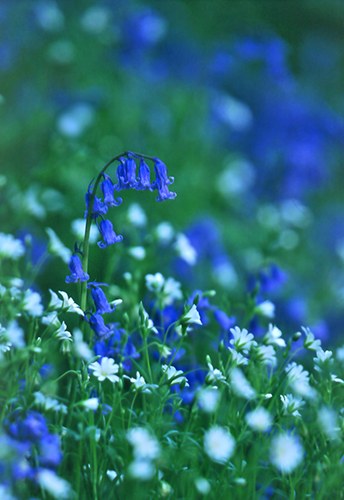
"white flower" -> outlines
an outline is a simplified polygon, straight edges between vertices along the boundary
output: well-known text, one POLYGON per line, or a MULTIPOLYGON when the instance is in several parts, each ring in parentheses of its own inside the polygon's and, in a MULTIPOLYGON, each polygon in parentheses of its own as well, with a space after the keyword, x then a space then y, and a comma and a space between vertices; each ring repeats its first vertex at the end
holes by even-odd
POLYGON ((170 243, 174 236, 174 230, 172 226, 169 222, 162 222, 156 227, 155 232, 158 239, 161 243, 166 244, 170 243))
POLYGON ((283 407, 283 413, 286 415, 291 415, 296 417, 300 417, 301 415, 299 411, 298 410, 304 405, 304 401, 301 399, 296 397, 291 394, 287 394, 285 395, 280 395, 280 397, 283 407))
POLYGON ((318 423, 322 430, 327 436, 330 439, 334 440, 338 438, 340 434, 340 428, 338 424, 337 414, 333 409, 323 406, 325 407, 320 408, 318 412, 318 423))
POLYGON ((238 368, 233 368, 230 375, 232 389, 237 396, 242 397, 248 400, 255 398, 256 392, 244 375, 242 371, 238 368))
POLYGON ((174 366, 170 366, 165 364, 161 366, 163 371, 167 376, 167 378, 171 385, 184 383, 184 385, 188 387, 189 385, 187 379, 181 370, 177 370, 174 366))
POLYGON ((223 463, 227 462, 232 455, 234 451, 235 447, 235 441, 231 434, 227 430, 222 427, 214 425, 208 430, 206 432, 204 436, 204 447, 205 451, 210 458, 212 460, 219 463, 223 463))
POLYGON ((297 437, 287 434, 280 434, 273 439, 271 443, 270 454, 270 459, 273 465, 283 473, 289 473, 293 471, 302 461, 303 457, 303 448, 299 441, 297 437))
POLYGON ((274 347, 271 345, 261 345, 257 347, 257 355, 259 359, 263 365, 269 365, 273 367, 276 366, 277 362, 276 353, 274 347))
POLYGON ((74 343, 73 344, 74 353, 79 357, 85 360, 86 361, 88 361, 95 355, 89 347, 87 343, 83 341, 83 335, 80 329, 74 329, 73 332, 74 343))
POLYGON ((170 277, 166 279, 163 289, 164 293, 164 304, 166 305, 170 305, 176 300, 182 299, 183 296, 181 290, 181 284, 177 281, 170 277))
POLYGON ((267 432, 271 428, 272 424, 272 418, 270 413, 263 407, 259 407, 254 410, 246 414, 245 419, 248 425, 254 430, 260 432, 267 432))
POLYGON ((201 320, 200 315, 195 304, 193 304, 187 313, 182 316, 181 321, 185 324, 193 324, 202 325, 202 321, 201 320))
POLYGON ((76 103, 66 111, 59 116, 57 123, 57 127, 59 132, 64 135, 68 137, 75 138, 81 135, 89 126, 92 122, 94 118, 95 113, 94 108, 90 104, 86 103, 76 103))
POLYGON ((136 374, 136 378, 130 377, 129 379, 133 386, 135 391, 145 393, 151 393, 151 390, 147 384, 143 376, 137 371, 136 374))
POLYGON ((38 391, 34 393, 35 402, 34 400, 35 405, 42 408, 47 411, 51 410, 58 413, 67 414, 67 407, 65 404, 61 403, 56 399, 49 396, 47 396, 42 393, 38 391))
MULTIPOLYGON (((71 226, 72 232, 77 239, 82 241, 84 237, 85 230, 86 224, 86 219, 76 219, 72 221, 71 226)), ((89 243, 91 244, 95 244, 99 237, 99 233, 98 229, 96 225, 92 223, 90 227, 89 243)))
POLYGON ((118 473, 114 470, 110 470, 110 469, 106 471, 106 474, 108 478, 112 481, 116 479, 118 477, 118 473))
POLYGON ((18 260, 22 256, 23 256, 25 252, 25 248, 21 240, 15 238, 10 234, 0 233, 0 258, 8 258, 14 260, 18 260))
POLYGON ((14 347, 21 348, 25 347, 24 332, 22 328, 18 325, 17 321, 13 320, 8 324, 8 325, 5 331, 6 338, 9 340, 14 347))
POLYGON ((52 471, 48 469, 42 469, 38 472, 37 479, 40 487, 47 491, 51 495, 55 498, 59 499, 64 498, 69 498, 71 491, 70 484, 66 481, 58 476, 52 471))
POLYGON ((57 293, 59 293, 63 300, 62 304, 62 308, 66 310, 66 312, 69 312, 78 314, 84 317, 84 313, 78 304, 70 297, 69 297, 65 291, 60 291, 57 293))
POLYGON ((306 349, 313 350, 317 351, 321 346, 321 340, 317 339, 318 340, 315 339, 314 335, 308 327, 302 327, 302 329, 306 337, 304 341, 304 346, 306 349))
POLYGON ((46 233, 48 234, 49 238, 48 248, 51 253, 52 254, 57 256, 61 258, 63 262, 67 264, 69 263, 72 253, 70 249, 65 246, 54 231, 50 228, 46 228, 46 233))
POLYGON ((344 361, 344 345, 341 347, 337 348, 336 353, 336 358, 340 361, 344 361))
POLYGON ((201 495, 208 495, 211 489, 211 485, 207 479, 202 477, 198 477, 200 478, 196 478, 194 482, 197 490, 201 495))
POLYGON ((234 338, 229 341, 237 351, 247 354, 251 347, 251 346, 256 344, 253 334, 249 333, 247 329, 241 329, 237 326, 233 327, 235 328, 230 328, 230 332, 231 332, 234 338))
POLYGON ((271 301, 267 300, 262 302, 256 306, 255 311, 265 317, 270 318, 274 318, 275 312, 275 306, 271 301))
POLYGON ((90 364, 89 367, 93 372, 93 375, 101 382, 107 379, 114 383, 119 382, 119 378, 117 374, 119 370, 119 365, 115 363, 113 359, 106 357, 101 358, 101 363, 97 362, 97 361, 90 364))
POLYGON ((98 409, 99 405, 99 400, 97 397, 93 397, 83 401, 80 403, 86 410, 90 410, 95 411, 98 409))
POLYGON ((154 324, 152 320, 149 316, 142 303, 140 305, 144 321, 144 327, 148 330, 152 331, 154 333, 158 334, 158 331, 154 324))
POLYGON ((129 206, 128 210, 127 215, 129 222, 133 225, 137 227, 143 227, 146 225, 147 221, 147 217, 144 211, 141 206, 137 203, 133 203, 129 206))
POLYGON ((176 241, 174 247, 177 253, 185 262, 191 266, 195 265, 197 260, 197 253, 195 249, 191 244, 189 240, 183 233, 179 233, 176 237, 176 241))
POLYGON ((325 366, 333 362, 332 355, 333 357, 333 352, 328 350, 324 351, 321 347, 316 352, 316 356, 317 357, 313 358, 315 365, 315 370, 320 371, 325 366))
POLYGON ((144 247, 140 246, 136 246, 128 249, 128 252, 130 256, 137 260, 144 260, 146 256, 146 251, 144 247))
POLYGON ((203 388, 198 391, 197 396, 197 400, 200 407, 203 412, 207 413, 214 413, 218 407, 220 398, 220 394, 217 387, 206 387, 208 388, 203 388))
POLYGON ((314 398, 316 394, 314 389, 310 386, 309 381, 309 372, 305 370, 302 365, 299 365, 295 362, 293 362, 288 364, 285 370, 287 374, 288 382, 294 391, 301 396, 312 398, 314 398))
POLYGON ((248 358, 244 357, 241 353, 236 351, 235 349, 230 349, 229 347, 231 359, 233 365, 236 366, 247 365, 248 363, 248 358))
POLYGON ((55 333, 56 337, 63 341, 68 341, 72 342, 72 336, 70 332, 68 330, 67 332, 67 327, 64 320, 58 329, 55 333))
POLYGON ((286 343, 284 339, 282 337, 282 333, 280 329, 270 323, 268 328, 268 332, 266 334, 263 339, 267 344, 270 344, 275 345, 279 347, 286 347, 286 343))
POLYGON ((160 446, 158 440, 146 429, 142 427, 136 427, 131 429, 127 433, 127 439, 132 446, 135 459, 140 460, 154 460, 158 458, 160 454, 160 446))
POLYGON ((207 356, 207 363, 209 370, 207 375, 206 376, 206 381, 209 383, 220 381, 226 381, 226 377, 223 374, 219 369, 213 367, 211 360, 209 356, 207 356))
POLYGON ((155 466, 151 461, 147 460, 139 459, 135 459, 129 466, 128 470, 129 474, 132 478, 137 479, 144 481, 150 480, 154 476, 155 472, 155 466))
POLYGON ((154 292, 159 292, 162 290, 165 283, 165 279, 161 273, 157 273, 155 274, 148 274, 145 276, 146 286, 149 291, 154 292))
POLYGON ((35 292, 30 289, 28 289, 25 293, 24 298, 23 309, 28 312, 28 314, 34 317, 42 316, 43 312, 43 306, 41 303, 41 297, 39 293, 35 292))

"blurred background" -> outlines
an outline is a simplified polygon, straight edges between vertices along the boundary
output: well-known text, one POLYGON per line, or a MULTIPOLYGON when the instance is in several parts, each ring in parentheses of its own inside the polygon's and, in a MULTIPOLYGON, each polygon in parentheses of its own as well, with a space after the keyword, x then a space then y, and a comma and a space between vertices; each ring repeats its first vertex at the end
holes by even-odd
MULTIPOLYGON (((0 164, 0 230, 30 242, 32 262, 41 262, 48 243, 47 226, 72 250, 76 235, 71 223, 84 215, 84 195, 91 179, 111 157, 129 149, 162 158, 175 180, 173 189, 178 195, 175 201, 158 204, 150 193, 128 192, 114 216, 115 229, 126 237, 123 245, 150 244, 127 210, 138 203, 147 216, 147 236, 161 223, 168 220, 176 232, 184 232, 198 259, 153 251, 143 265, 144 272, 162 272, 183 281, 188 290, 217 288, 220 304, 231 315, 237 315, 238 308, 254 290, 258 301, 270 300, 276 306, 273 321, 291 333, 307 324, 326 343, 341 343, 344 312, 343 134, 344 130, 344 3, 340 1, 305 2, 173 0, 143 2, 122 0, 92 1, 48 1, 2 0, 0 7, 0 164)), ((67 266, 59 260, 46 260, 39 268, 35 284, 44 294, 48 288, 63 289, 67 266)), ((92 257, 101 269, 103 256, 95 251, 92 257)), ((115 283, 127 268, 121 267, 112 275, 115 283)))

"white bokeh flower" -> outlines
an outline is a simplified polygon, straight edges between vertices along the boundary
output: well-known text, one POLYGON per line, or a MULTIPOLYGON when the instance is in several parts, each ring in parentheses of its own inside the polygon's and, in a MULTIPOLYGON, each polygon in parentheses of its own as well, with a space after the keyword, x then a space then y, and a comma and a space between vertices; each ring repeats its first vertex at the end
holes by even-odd
MULTIPOLYGON (((73 234, 78 240, 82 241, 84 237, 86 224, 86 219, 80 219, 80 218, 72 221, 71 225, 71 229, 73 234)), ((97 224, 92 223, 90 227, 89 241, 90 245, 96 243, 99 237, 99 231, 96 225, 97 224)))
POLYGON ((46 232, 48 235, 49 239, 48 248, 51 254, 60 257, 67 265, 69 262, 72 254, 71 250, 64 245, 53 229, 49 228, 46 228, 46 232))
POLYGON ((213 413, 217 410, 220 400, 220 393, 217 387, 207 387, 200 389, 197 393, 197 398, 198 404, 201 410, 209 414, 213 413))
POLYGON ((120 378, 117 374, 119 370, 119 365, 115 363, 113 359, 106 357, 102 357, 100 364, 98 361, 94 362, 89 365, 89 369, 93 371, 93 375, 101 382, 107 379, 114 383, 119 382, 120 378))
POLYGON ((272 424, 272 418, 270 413, 264 407, 259 407, 251 411, 246 414, 245 419, 248 425, 254 430, 260 432, 267 432, 271 428, 272 424))
POLYGON ((257 305, 255 309, 256 313, 257 313, 265 317, 270 319, 274 318, 275 314, 275 306, 271 301, 267 300, 265 300, 257 305))
POLYGON ((154 475, 156 470, 154 465, 151 461, 147 460, 140 459, 136 459, 129 465, 128 472, 131 477, 138 480, 147 481, 151 479, 154 475))
POLYGON ((295 436, 287 434, 281 434, 275 437, 274 437, 271 443, 270 454, 270 459, 272 463, 280 472, 284 473, 288 473, 292 472, 295 468, 299 466, 302 461, 304 452, 303 453, 303 448, 299 441, 299 439, 295 436))
POLYGON ((6 258, 14 260, 18 260, 22 256, 23 256, 25 252, 25 248, 21 240, 15 238, 10 234, 0 233, 0 258, 6 258))
POLYGON ((24 298, 23 309, 28 312, 29 315, 35 317, 41 316, 43 313, 43 306, 41 302, 41 297, 39 293, 35 292, 30 289, 29 289, 25 291, 24 298))
POLYGON ((235 447, 235 441, 229 431, 222 427, 215 425, 209 429, 205 432, 204 439, 204 447, 205 451, 212 461, 219 463, 226 463, 233 454, 235 447))
POLYGON ((285 369, 289 385, 299 396, 306 397, 312 399, 316 397, 316 392, 313 387, 310 386, 309 377, 309 372, 305 370, 302 365, 293 362, 289 363, 285 369))
POLYGON ((234 393, 238 396, 244 398, 248 400, 254 399, 256 396, 256 392, 249 382, 246 378, 242 371, 238 368, 233 368, 230 374, 231 385, 234 393))
POLYGON ((147 221, 147 217, 144 211, 141 206, 137 203, 133 203, 129 206, 127 214, 128 220, 131 224, 137 227, 143 227, 146 225, 147 221))
POLYGON ((174 236, 174 230, 172 226, 169 222, 162 222, 156 227, 155 232, 157 238, 162 244, 166 244, 170 243, 174 236))
POLYGON ((192 266, 196 264, 197 260, 197 252, 195 248, 191 244, 189 240, 183 233, 178 233, 175 240, 174 247, 179 257, 183 260, 189 265, 192 266))
POLYGON ((69 483, 65 480, 57 476, 56 473, 48 469, 40 469, 37 475, 37 479, 38 483, 42 489, 46 491, 53 497, 59 499, 69 498, 71 492, 71 488, 69 483))
POLYGON ((142 427, 135 427, 128 430, 127 435, 127 439, 132 446, 134 455, 136 460, 153 460, 157 459, 160 455, 160 445, 157 439, 146 429, 142 427))

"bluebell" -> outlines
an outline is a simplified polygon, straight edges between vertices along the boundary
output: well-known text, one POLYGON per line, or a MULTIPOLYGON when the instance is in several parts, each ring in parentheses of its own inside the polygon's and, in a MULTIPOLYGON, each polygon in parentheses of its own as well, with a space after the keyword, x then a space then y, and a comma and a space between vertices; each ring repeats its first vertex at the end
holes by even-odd
POLYGON ((81 260, 77 254, 73 254, 71 257, 69 264, 69 268, 71 272, 71 274, 65 278, 66 283, 70 283, 81 282, 89 280, 89 274, 84 272, 82 266, 81 260))
POLYGON ((107 220, 102 220, 99 225, 99 229, 103 239, 104 240, 97 243, 100 248, 105 248, 110 245, 120 242, 124 239, 122 235, 117 235, 114 230, 111 221, 107 220))

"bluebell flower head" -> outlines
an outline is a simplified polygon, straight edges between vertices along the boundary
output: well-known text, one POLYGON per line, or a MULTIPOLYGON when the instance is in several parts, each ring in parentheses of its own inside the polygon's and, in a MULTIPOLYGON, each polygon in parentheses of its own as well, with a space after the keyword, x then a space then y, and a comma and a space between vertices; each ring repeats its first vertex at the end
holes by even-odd
POLYGON ((40 447, 39 460, 40 465, 44 467, 53 468, 58 467, 62 459, 62 455, 59 436, 54 434, 46 434, 42 439, 40 443, 40 447))
POLYGON ((94 331, 99 337, 105 337, 110 335, 111 333, 111 328, 107 325, 106 325, 104 320, 100 313, 96 312, 95 314, 91 315, 91 316, 88 321, 91 327, 94 331))
POLYGON ((134 158, 121 158, 119 164, 117 168, 117 173, 118 183, 113 188, 118 191, 131 188, 135 189, 137 184, 136 175, 136 164, 134 158))
POLYGON ((48 432, 47 424, 44 417, 40 413, 32 411, 33 412, 29 412, 25 418, 19 418, 15 421, 9 424, 8 429, 10 435, 19 441, 26 441, 37 442, 45 436, 48 432))
POLYGON ((110 313, 114 311, 115 310, 115 306, 112 307, 109 303, 107 299, 105 294, 99 285, 91 284, 91 294, 96 307, 96 312, 101 314, 106 313, 110 313))
POLYGON ((176 193, 168 191, 168 185, 173 183, 174 179, 173 177, 169 177, 167 173, 167 168, 165 164, 160 160, 156 159, 154 163, 154 167, 156 179, 153 185, 158 191, 158 197, 155 199, 158 201, 163 201, 169 199, 173 199, 176 197, 176 193))
POLYGON ((89 275, 83 271, 81 260, 77 254, 73 254, 71 257, 69 264, 69 268, 71 272, 71 274, 65 278, 66 283, 72 283, 85 281, 89 280, 89 275))
POLYGON ((150 171, 149 167, 143 158, 141 158, 139 168, 139 174, 136 189, 141 190, 152 190, 152 186, 150 180, 150 171))
POLYGON ((122 203, 122 199, 120 198, 115 199, 114 194, 115 187, 111 180, 110 176, 104 173, 103 175, 104 179, 101 184, 101 188, 103 193, 104 199, 104 203, 108 206, 118 206, 122 203))
POLYGON ((103 239, 103 241, 98 242, 98 246, 101 248, 105 248, 110 245, 120 242, 124 239, 122 235, 117 235, 113 229, 113 226, 110 220, 102 220, 99 225, 99 229, 103 239))
MULTIPOLYGON (((101 199, 96 196, 94 196, 94 198, 92 210, 92 218, 94 219, 98 217, 98 216, 102 216, 106 214, 108 210, 108 208, 107 204, 102 201, 101 199)), ((87 217, 90 206, 91 199, 92 195, 91 191, 92 189, 92 184, 90 184, 90 185, 87 192, 85 196, 86 206, 86 210, 84 215, 85 219, 87 217)))

